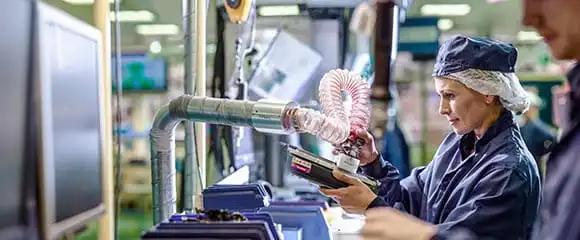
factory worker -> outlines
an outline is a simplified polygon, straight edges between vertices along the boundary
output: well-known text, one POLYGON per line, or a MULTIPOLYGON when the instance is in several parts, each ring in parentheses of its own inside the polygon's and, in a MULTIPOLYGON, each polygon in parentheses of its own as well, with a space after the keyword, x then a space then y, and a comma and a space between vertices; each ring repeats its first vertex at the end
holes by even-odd
POLYGON ((580 1, 574 0, 555 0, 545 1, 523 0, 523 23, 527 26, 534 27, 549 47, 554 58, 558 60, 566 60, 576 62, 567 75, 567 82, 570 88, 564 99, 564 105, 567 110, 561 118, 565 124, 560 125, 562 133, 558 143, 552 149, 546 168, 545 188, 543 192, 542 203, 538 216, 538 223, 535 228, 533 240, 576 240, 580 239, 580 134, 580 64, 580 25, 578 21, 578 11, 580 11, 580 1))
POLYGON ((521 115, 518 121, 520 128, 521 134, 528 149, 532 154, 540 171, 541 180, 545 171, 544 166, 545 158, 551 151, 557 141, 557 135, 555 131, 551 129, 551 127, 540 119, 539 114, 540 109, 544 106, 543 100, 534 92, 528 91, 528 95, 531 103, 530 108, 528 111, 521 115))
POLYGON ((433 82, 440 97, 439 113, 447 119, 453 131, 442 142, 432 161, 426 166, 413 169, 409 177, 401 179, 397 169, 384 160, 377 152, 372 136, 364 131, 358 134, 367 141, 360 158, 363 173, 381 180, 381 186, 377 197, 366 185, 336 171, 334 176, 348 183, 349 187, 337 189, 320 189, 325 195, 333 197, 347 212, 362 213, 371 208, 388 207, 382 210, 394 214, 410 215, 412 220, 405 222, 411 226, 422 226, 414 228, 389 222, 365 225, 363 235, 372 240, 375 233, 379 240, 381 231, 399 231, 401 235, 412 231, 414 237, 404 239, 430 239, 434 236, 443 236, 450 232, 459 232, 464 229, 474 235, 494 239, 525 239, 529 237, 540 201, 540 182, 539 173, 533 157, 526 147, 512 112, 521 113, 529 108, 529 100, 514 71, 518 51, 512 45, 489 39, 455 36, 443 44, 440 48, 433 71, 433 82))

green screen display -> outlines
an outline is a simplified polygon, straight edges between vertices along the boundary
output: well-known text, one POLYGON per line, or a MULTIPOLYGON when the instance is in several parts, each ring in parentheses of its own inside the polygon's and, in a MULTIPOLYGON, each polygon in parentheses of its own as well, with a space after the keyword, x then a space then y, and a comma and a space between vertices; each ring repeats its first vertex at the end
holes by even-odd
MULTIPOLYGON (((164 58, 154 58, 150 57, 145 54, 121 54, 121 74, 123 90, 126 91, 162 91, 167 89, 167 60, 164 58)), ((111 73, 115 74, 114 67, 115 69, 116 60, 113 56, 112 61, 112 69, 111 73)), ((115 81, 113 80, 113 89, 116 89, 117 85, 115 81)), ((112 79, 116 79, 113 74, 112 79)))

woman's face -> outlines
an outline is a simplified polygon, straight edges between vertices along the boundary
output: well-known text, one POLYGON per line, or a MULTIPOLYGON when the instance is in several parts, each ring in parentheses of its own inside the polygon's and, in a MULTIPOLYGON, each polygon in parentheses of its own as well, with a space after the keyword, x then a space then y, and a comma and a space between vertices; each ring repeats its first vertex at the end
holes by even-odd
POLYGON ((436 90, 440 96, 439 113, 447 118, 450 125, 453 129, 455 133, 462 135, 478 129, 482 127, 485 120, 491 113, 491 102, 493 101, 493 97, 483 95, 467 87, 458 81, 446 78, 436 77, 434 80, 436 90))

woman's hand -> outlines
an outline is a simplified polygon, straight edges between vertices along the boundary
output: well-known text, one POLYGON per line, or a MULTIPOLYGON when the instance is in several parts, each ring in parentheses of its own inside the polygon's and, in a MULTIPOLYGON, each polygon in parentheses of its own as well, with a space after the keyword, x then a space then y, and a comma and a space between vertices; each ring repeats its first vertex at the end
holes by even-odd
MULTIPOLYGON (((360 165, 363 166, 371 163, 378 158, 379 154, 377 148, 376 148, 374 139, 372 135, 368 132, 362 129, 357 129, 356 133, 359 138, 363 139, 365 144, 362 147, 359 154, 360 165)), ((334 145, 335 149, 334 149, 332 154, 337 155, 342 152, 339 145, 334 145)))
POLYGON ((362 239, 369 240, 405 240, 409 239, 418 240, 430 240, 435 236, 436 230, 435 226, 412 216, 392 208, 374 208, 367 211, 366 216, 365 223, 361 231, 362 239))
POLYGON ((375 193, 370 190, 370 188, 363 183, 358 179, 350 177, 344 174, 339 171, 335 170, 333 173, 334 177, 350 186, 342 188, 337 189, 321 188, 320 191, 325 195, 329 197, 333 197, 340 205, 346 212, 356 214, 361 214, 365 212, 372 201, 377 197, 375 193))

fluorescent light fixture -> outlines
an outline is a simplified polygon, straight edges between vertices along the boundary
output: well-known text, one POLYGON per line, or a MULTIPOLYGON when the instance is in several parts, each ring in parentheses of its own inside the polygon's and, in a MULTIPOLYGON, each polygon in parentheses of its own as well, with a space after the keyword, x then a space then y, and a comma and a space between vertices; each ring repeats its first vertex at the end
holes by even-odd
POLYGON ((159 41, 153 41, 150 45, 149 49, 151 53, 156 54, 161 52, 162 48, 162 47, 159 41))
POLYGON ((447 31, 454 27, 454 22, 450 19, 441 19, 439 20, 438 21, 438 26, 439 30, 443 31, 447 31))
POLYGON ((421 7, 421 14, 425 16, 463 16, 469 14, 472 8, 467 4, 426 4, 421 7))
POLYGON ((537 33, 538 32, 532 31, 519 31, 517 35, 517 39, 520 41, 539 41, 543 39, 544 38, 537 33))
MULTIPOLYGON (((63 1, 70 4, 77 5, 90 5, 94 3, 96 1, 94 0, 61 0, 63 1)), ((108 0, 109 4, 113 4, 114 2, 114 0, 108 0)), ((120 1, 122 0, 118 0, 120 1)))
MULTIPOLYGON (((208 43, 207 45, 206 43, 206 53, 208 54, 212 54, 216 53, 217 48, 216 44, 212 43, 208 43)), ((177 46, 179 47, 177 48, 184 49, 184 44, 181 44, 177 46)))
MULTIPOLYGON (((129 10, 125 11, 120 11, 118 14, 120 23, 121 22, 152 22, 155 20, 155 16, 152 12, 144 10, 129 10)), ((115 13, 116 12, 112 11, 110 13, 110 17, 111 21, 115 21, 116 17, 115 13)))
POLYGON ((298 15, 300 14, 300 10, 298 6, 296 5, 286 5, 284 6, 263 6, 258 9, 258 14, 261 16, 287 16, 298 15))
POLYGON ((136 25, 136 32, 141 35, 175 35, 179 33, 179 28, 177 25, 171 24, 144 24, 140 25, 136 25))

